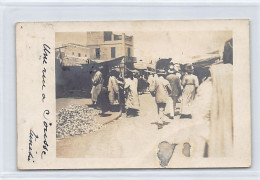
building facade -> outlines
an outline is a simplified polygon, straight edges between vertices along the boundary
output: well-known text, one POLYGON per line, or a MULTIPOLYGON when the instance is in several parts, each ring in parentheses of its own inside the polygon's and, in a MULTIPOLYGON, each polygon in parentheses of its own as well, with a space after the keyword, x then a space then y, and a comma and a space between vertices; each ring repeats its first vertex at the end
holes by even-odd
POLYGON ((114 34, 114 33, 110 31, 106 31, 104 32, 87 32, 87 46, 89 49, 89 57, 90 59, 99 60, 106 60, 116 58, 123 56, 128 57, 134 57, 133 36, 128 36, 124 33, 118 34, 114 34))

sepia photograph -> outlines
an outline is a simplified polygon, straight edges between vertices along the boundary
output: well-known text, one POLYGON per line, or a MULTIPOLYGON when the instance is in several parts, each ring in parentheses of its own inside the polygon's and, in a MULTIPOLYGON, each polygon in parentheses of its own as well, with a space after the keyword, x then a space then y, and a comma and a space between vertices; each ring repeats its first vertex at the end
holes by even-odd
POLYGON ((122 32, 101 31, 97 32, 55 32, 55 64, 56 86, 56 135, 57 141, 56 154, 57 158, 80 158, 89 157, 132 158, 138 156, 147 156, 144 151, 158 147, 158 151, 152 156, 157 156, 160 167, 166 167, 172 160, 173 155, 187 157, 199 157, 203 158, 232 156, 233 146, 233 65, 233 43, 231 31, 196 31, 178 32, 172 31, 166 32, 162 31, 152 32, 122 32))
POLYGON ((251 161, 250 81, 249 44, 249 20, 190 20, 188 21, 130 21, 84 22, 22 23, 16 25, 17 32, 18 102, 27 102, 23 104, 18 103, 18 169, 99 169, 138 168, 200 168, 251 167, 251 161), (30 66, 31 71, 23 71, 30 66), (24 97, 30 97, 29 101, 24 97))

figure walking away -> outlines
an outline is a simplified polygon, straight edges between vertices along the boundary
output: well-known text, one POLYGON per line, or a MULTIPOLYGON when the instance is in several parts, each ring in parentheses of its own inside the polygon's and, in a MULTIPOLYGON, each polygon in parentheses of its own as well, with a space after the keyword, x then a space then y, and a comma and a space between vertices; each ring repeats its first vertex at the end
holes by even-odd
POLYGON ((169 106, 170 104, 170 118, 173 119, 176 114, 175 115, 176 104, 181 93, 181 84, 180 79, 178 75, 176 75, 177 71, 175 69, 173 65, 170 65, 168 72, 169 73, 167 77, 166 78, 169 82, 171 86, 172 91, 171 92, 170 97, 172 100, 171 99, 169 106))
POLYGON ((136 83, 133 79, 133 73, 129 71, 125 80, 125 86, 124 84, 125 94, 125 103, 126 113, 127 117, 136 116, 137 116, 138 111, 140 106, 139 101, 139 100, 136 83))
POLYGON ((194 99, 195 97, 197 87, 198 89, 199 84, 197 76, 193 75, 194 69, 195 68, 191 65, 193 64, 187 64, 185 67, 185 71, 188 73, 183 77, 182 82, 183 89, 182 96, 182 102, 181 117, 187 117, 191 118, 191 106, 194 99))
POLYGON ((166 104, 168 101, 169 96, 171 93, 171 87, 169 81, 168 81, 164 78, 166 74, 165 71, 166 70, 161 70, 157 73, 158 75, 158 79, 156 79, 155 83, 151 84, 150 88, 151 94, 153 94, 155 96, 155 100, 157 105, 158 117, 157 116, 158 129, 161 129, 163 126, 164 118, 166 117, 165 114, 165 110, 166 104))

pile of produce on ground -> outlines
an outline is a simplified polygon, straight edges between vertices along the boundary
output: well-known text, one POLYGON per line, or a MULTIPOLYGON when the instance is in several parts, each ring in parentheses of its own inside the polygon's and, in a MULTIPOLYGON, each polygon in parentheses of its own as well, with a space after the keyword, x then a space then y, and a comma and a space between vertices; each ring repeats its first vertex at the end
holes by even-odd
POLYGON ((97 110, 93 108, 87 106, 75 105, 70 105, 69 108, 65 109, 61 109, 58 113, 56 119, 56 137, 59 138, 64 138, 64 137, 77 135, 86 134, 92 132, 94 132, 102 128, 102 124, 99 124, 96 120, 94 116, 98 115, 100 112, 100 110, 97 110))

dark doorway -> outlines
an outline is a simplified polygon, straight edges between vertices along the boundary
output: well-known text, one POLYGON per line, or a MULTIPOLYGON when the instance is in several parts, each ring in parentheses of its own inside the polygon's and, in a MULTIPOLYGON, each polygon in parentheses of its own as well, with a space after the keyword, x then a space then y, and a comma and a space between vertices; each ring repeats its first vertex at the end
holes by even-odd
POLYGON ((115 47, 111 47, 111 58, 115 58, 116 50, 116 48, 115 47))
POLYGON ((132 56, 131 55, 131 50, 132 49, 128 48, 128 57, 132 56))
POLYGON ((94 49, 96 50, 96 59, 100 59, 100 48, 99 48, 94 49))

